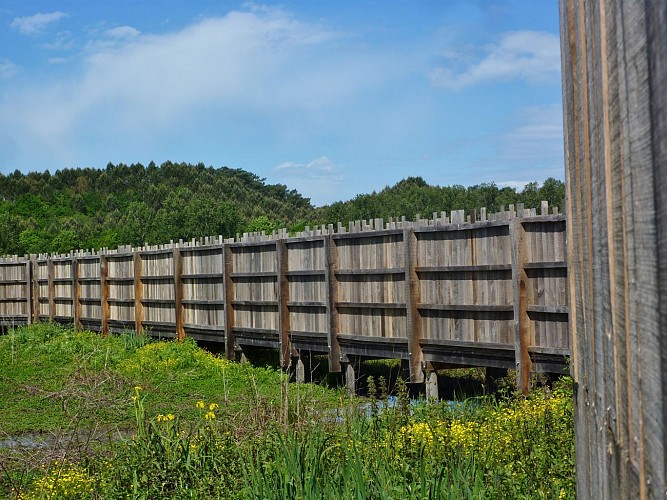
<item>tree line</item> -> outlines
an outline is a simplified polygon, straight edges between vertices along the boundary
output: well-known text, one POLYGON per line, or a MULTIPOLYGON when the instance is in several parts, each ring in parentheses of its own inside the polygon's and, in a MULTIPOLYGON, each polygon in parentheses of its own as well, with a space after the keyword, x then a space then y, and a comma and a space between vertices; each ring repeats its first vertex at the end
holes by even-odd
POLYGON ((167 162, 160 165, 151 162, 148 166, 109 163, 105 169, 79 168, 40 172, 0 174, 0 255, 51 252, 67 252, 72 249, 115 248, 120 245, 137 245, 163 243, 174 240, 213 235, 233 236, 239 232, 266 231, 286 227, 294 233, 307 225, 326 224, 378 217, 428 215, 435 211, 485 207, 492 211, 511 203, 523 202, 528 207, 537 207, 542 199, 559 206, 564 198, 564 183, 550 178, 541 185, 530 183, 521 191, 506 187, 500 188, 492 183, 469 187, 457 186, 431 186, 419 177, 411 177, 383 190, 321 207, 314 207, 309 199, 281 184, 269 184, 263 178, 241 169, 167 162))

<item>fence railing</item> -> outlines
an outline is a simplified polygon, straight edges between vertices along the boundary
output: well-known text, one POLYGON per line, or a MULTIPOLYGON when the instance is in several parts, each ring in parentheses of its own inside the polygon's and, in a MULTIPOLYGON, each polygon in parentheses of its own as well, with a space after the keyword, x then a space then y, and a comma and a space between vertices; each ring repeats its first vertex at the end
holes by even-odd
POLYGON ((122 247, 117 250, 73 251, 66 255, 44 255, 0 260, 0 320, 7 325, 51 320, 105 333, 141 329, 160 336, 223 342, 227 356, 232 357, 238 347, 255 346, 279 349, 283 366, 302 350, 328 354, 330 371, 336 372, 353 357, 388 357, 409 360, 411 381, 422 382, 425 368, 439 364, 518 368, 522 386, 527 387, 529 371, 562 371, 569 353, 565 217, 543 203, 540 215, 521 206, 489 215, 484 208, 465 216, 464 211, 434 214, 432 219, 355 221, 346 229, 342 224, 317 227, 290 237, 284 229, 271 235, 247 234, 234 239, 218 237, 137 248, 122 247))

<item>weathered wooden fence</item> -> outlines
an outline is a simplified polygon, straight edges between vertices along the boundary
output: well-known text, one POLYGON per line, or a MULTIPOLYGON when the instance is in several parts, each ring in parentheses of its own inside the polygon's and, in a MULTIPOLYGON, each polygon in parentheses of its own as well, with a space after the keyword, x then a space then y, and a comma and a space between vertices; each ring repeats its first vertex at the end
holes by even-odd
POLYGON ((568 237, 575 394, 578 498, 589 499, 667 498, 667 384, 664 377, 667 372, 667 3, 663 0, 646 1, 630 0, 560 0, 568 203, 568 237))
POLYGON ((463 211, 437 214, 431 219, 352 222, 348 231, 342 224, 309 230, 290 238, 284 230, 270 236, 253 234, 234 239, 214 238, 159 246, 95 252, 78 251, 65 255, 7 259, 0 264, 0 318, 6 325, 52 320, 107 333, 143 329, 154 335, 224 342, 227 355, 233 357, 238 347, 255 346, 279 349, 283 366, 302 350, 328 354, 330 371, 337 372, 354 357, 388 357, 409 360, 411 382, 424 382, 424 371, 438 364, 518 368, 523 387, 527 387, 530 371, 563 372, 569 352, 565 217, 543 204, 540 215, 521 207, 487 216, 485 209, 465 217, 463 211))

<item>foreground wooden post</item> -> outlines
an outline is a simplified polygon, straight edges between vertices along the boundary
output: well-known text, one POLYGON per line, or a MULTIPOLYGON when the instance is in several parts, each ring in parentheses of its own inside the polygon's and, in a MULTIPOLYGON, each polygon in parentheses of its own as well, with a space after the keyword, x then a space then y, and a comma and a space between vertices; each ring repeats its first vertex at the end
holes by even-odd
POLYGON ((521 221, 522 207, 520 207, 519 216, 510 221, 510 232, 512 243, 512 278, 514 302, 513 303, 515 347, 515 355, 517 374, 517 389, 524 394, 528 393, 530 387, 531 361, 528 349, 530 345, 531 333, 531 322, 527 312, 528 298, 528 281, 525 269, 525 230, 521 221))
POLYGON ((48 273, 48 285, 49 313, 49 322, 53 323, 55 320, 55 268, 54 263, 49 256, 47 265, 48 273))
POLYGON ((143 266, 143 262, 142 257, 139 251, 135 251, 133 254, 134 270, 134 294, 135 316, 135 329, 137 333, 141 332, 143 328, 143 305, 142 301, 143 297, 143 284, 142 280, 143 266))
POLYGON ((110 315, 109 300, 108 262, 106 254, 100 254, 100 292, 101 332, 103 336, 107 336, 109 331, 108 324, 110 315))
POLYGON ((328 354, 329 372, 333 373, 337 373, 341 372, 341 358, 340 347, 337 336, 339 327, 338 310, 336 304, 338 300, 338 282, 335 272, 338 268, 338 254, 335 241, 332 236, 333 229, 330 225, 329 230, 329 235, 325 237, 324 242, 325 253, 326 255, 325 286, 327 293, 327 303, 326 307, 327 315, 327 332, 328 354))
POLYGON ((39 277, 39 268, 37 262, 37 256, 33 254, 30 257, 31 281, 31 288, 29 292, 31 296, 31 309, 32 323, 40 322, 40 302, 39 277))
POLYGON ((417 384, 424 383, 423 356, 420 340, 422 335, 422 322, 418 307, 420 300, 420 289, 419 278, 415 270, 417 258, 417 239, 413 229, 406 228, 403 232, 403 237, 405 257, 405 293, 407 314, 406 319, 407 323, 406 327, 408 343, 409 366, 410 376, 410 383, 417 384))
POLYGON ((81 323, 82 309, 80 297, 81 293, 80 274, 80 269, 78 257, 72 256, 71 260, 72 272, 72 309, 73 323, 75 331, 79 331, 82 327, 81 323))
POLYGON ((235 321, 235 315, 233 307, 234 293, 234 284, 231 277, 233 270, 233 254, 231 249, 228 245, 224 245, 223 250, 224 300, 225 322, 225 354, 227 359, 235 360, 235 342, 233 330, 235 321))
POLYGON ((184 319, 183 296, 183 284, 182 280, 183 268, 183 256, 178 243, 174 243, 173 254, 173 273, 174 290, 175 312, 175 329, 176 339, 181 340, 185 339, 184 319))
POLYGON ((577 494, 580 499, 635 498, 666 498, 667 348, 667 5, 664 1, 612 0, 560 0, 566 160, 570 329, 573 341, 573 371, 575 387, 577 494))
POLYGON ((289 334, 291 329, 290 312, 288 307, 289 295, 289 282, 287 277, 288 259, 287 247, 283 238, 276 241, 276 248, 277 270, 278 274, 277 281, 277 289, 279 325, 279 341, 280 345, 279 354, 281 367, 285 368, 290 364, 292 351, 289 334))

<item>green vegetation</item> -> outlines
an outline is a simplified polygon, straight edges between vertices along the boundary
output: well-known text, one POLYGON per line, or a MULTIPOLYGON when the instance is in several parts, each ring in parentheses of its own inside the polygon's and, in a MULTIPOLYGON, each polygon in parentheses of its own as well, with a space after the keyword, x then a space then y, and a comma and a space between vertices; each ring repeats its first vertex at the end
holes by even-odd
POLYGON ((396 405, 387 407, 386 380, 369 378, 370 399, 363 405, 337 391, 310 384, 288 384, 286 375, 275 370, 233 363, 199 349, 193 342, 156 342, 135 334, 104 337, 88 332, 76 332, 51 325, 34 325, 0 336, 0 467, 0 496, 15 498, 281 498, 574 498, 574 451, 571 381, 566 379, 550 390, 537 390, 527 398, 481 396, 458 404, 410 404, 404 382, 396 381, 396 405), (20 436, 41 446, 8 447, 7 439, 20 436))
POLYGON ((243 231, 268 231, 284 227, 294 232, 308 225, 335 223, 368 218, 405 216, 412 219, 418 214, 429 216, 434 212, 485 207, 494 212, 502 205, 523 202, 528 207, 537 207, 542 199, 560 207, 565 194, 563 182, 549 178, 541 187, 534 183, 528 184, 521 193, 510 187, 499 188, 494 184, 483 184, 466 188, 462 186, 432 187, 419 177, 411 177, 377 193, 360 195, 351 200, 315 208, 308 199, 283 185, 273 185, 245 170, 166 162, 158 167, 152 162, 147 166, 140 165, 109 164, 105 169, 63 169, 55 172, 0 175, 0 255, 48 252, 64 252, 68 250, 164 243, 174 240, 217 235, 229 237, 243 231))
POLYGON ((421 177, 409 177, 391 187, 387 187, 378 193, 362 194, 347 202, 337 202, 320 209, 320 218, 328 223, 333 223, 337 221, 346 222, 353 220, 406 216, 410 220, 419 214, 423 217, 430 217, 436 212, 464 209, 468 210, 486 207, 489 213, 499 211, 500 207, 521 202, 528 208, 538 208, 542 200, 548 201, 551 206, 562 207, 565 196, 565 184, 550 177, 540 186, 535 182, 527 184, 521 192, 509 187, 500 188, 493 183, 483 184, 467 187, 458 185, 441 187, 428 185, 421 177))

